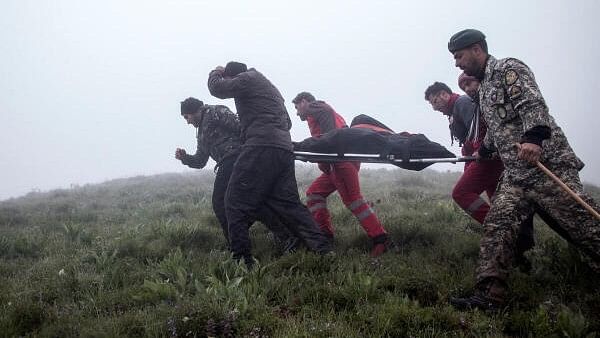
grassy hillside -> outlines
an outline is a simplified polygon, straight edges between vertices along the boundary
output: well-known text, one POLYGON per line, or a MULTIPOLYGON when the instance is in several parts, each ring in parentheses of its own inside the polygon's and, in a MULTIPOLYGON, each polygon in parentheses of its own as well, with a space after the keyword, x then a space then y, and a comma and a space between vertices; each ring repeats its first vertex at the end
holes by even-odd
MULTIPOLYGON (((401 249, 376 260, 368 259, 369 239, 336 195, 329 200, 337 231, 335 257, 324 258, 305 252, 283 255, 271 236, 260 223, 252 227, 253 250, 259 263, 251 273, 230 260, 210 204, 213 175, 209 170, 191 174, 171 174, 115 180, 101 184, 34 194, 0 203, 0 336, 67 337, 71 336, 102 337, 450 337, 512 336, 599 337, 600 323, 600 292, 597 279, 568 245, 536 219, 536 247, 528 254, 535 268, 529 275, 516 271, 512 274, 510 300, 506 310, 495 314, 456 311, 446 303, 449 296, 466 294, 473 285, 481 228, 451 202, 450 191, 459 174, 427 171, 417 173, 400 170, 362 170, 361 175, 364 195, 375 203, 376 212, 401 249)), ((302 192, 318 172, 312 167, 301 167, 296 175, 302 192)), ((600 188, 587 187, 599 201, 600 188)))

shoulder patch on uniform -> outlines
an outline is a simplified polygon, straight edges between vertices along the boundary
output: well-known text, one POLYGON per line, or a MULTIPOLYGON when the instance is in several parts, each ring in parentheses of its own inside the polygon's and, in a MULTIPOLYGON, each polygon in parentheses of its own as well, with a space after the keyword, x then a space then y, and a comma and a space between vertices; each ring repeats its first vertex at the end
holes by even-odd
POLYGON ((508 88, 508 93, 511 100, 512 100, 516 99, 520 97, 522 93, 522 90, 520 86, 518 85, 513 85, 508 88))
POLYGON ((517 81, 519 77, 518 73, 515 70, 511 69, 510 69, 505 72, 504 77, 505 84, 510 86, 510 85, 514 84, 517 81))

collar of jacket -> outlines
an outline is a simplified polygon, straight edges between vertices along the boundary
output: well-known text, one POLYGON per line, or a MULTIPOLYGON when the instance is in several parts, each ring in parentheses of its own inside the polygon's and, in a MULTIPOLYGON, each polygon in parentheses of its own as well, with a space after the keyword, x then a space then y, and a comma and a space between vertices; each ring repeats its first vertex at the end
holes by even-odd
POLYGON ((456 93, 452 93, 448 102, 445 109, 447 110, 443 112, 443 114, 449 117, 453 115, 453 112, 454 106, 457 100, 460 96, 460 95, 456 93))
POLYGON ((492 77, 496 67, 497 61, 498 60, 491 55, 489 55, 487 60, 486 63, 483 80, 482 82, 486 82, 491 80, 492 77))
POLYGON ((199 129, 202 124, 206 111, 210 110, 210 106, 206 105, 202 105, 204 106, 199 107, 196 113, 200 115, 197 128, 199 129))

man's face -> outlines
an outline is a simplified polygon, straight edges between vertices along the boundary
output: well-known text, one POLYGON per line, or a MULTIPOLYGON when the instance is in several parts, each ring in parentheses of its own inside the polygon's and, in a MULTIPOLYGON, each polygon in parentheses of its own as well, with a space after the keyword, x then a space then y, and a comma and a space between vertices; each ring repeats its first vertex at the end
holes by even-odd
POLYGON ((190 124, 194 126, 194 127, 198 127, 197 122, 195 116, 198 114, 183 114, 184 119, 186 120, 187 124, 190 124))
POLYGON ((297 114, 301 121, 305 121, 308 110, 309 102, 305 99, 303 99, 299 101, 300 102, 294 104, 297 111, 297 114))
POLYGON ((453 54, 455 61, 455 66, 459 68, 464 71, 467 75, 476 76, 479 72, 482 66, 478 61, 477 56, 477 48, 472 46, 472 47, 465 48, 457 51, 453 54))
POLYGON ((463 88, 462 88, 469 97, 474 98, 478 95, 478 91, 480 83, 479 81, 475 80, 468 80, 463 84, 463 88))
POLYGON ((446 114, 446 112, 448 104, 450 98, 450 94, 442 90, 435 94, 433 94, 429 95, 428 100, 434 110, 446 114))

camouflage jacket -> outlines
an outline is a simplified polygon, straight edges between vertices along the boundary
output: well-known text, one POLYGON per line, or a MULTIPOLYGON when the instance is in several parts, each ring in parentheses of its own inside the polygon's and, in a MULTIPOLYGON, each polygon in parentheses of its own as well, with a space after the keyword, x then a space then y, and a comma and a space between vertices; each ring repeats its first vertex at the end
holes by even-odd
POLYGON ((574 153, 561 129, 555 122, 553 117, 549 114, 547 106, 535 80, 533 73, 522 61, 512 58, 498 60, 490 56, 486 65, 484 78, 481 83, 479 90, 479 98, 481 111, 488 128, 482 146, 488 150, 497 150, 505 167, 505 179, 515 182, 522 182, 528 180, 534 180, 540 173, 539 169, 517 158, 518 149, 514 144, 521 143, 527 140, 527 134, 533 132, 533 128, 547 130, 549 135, 542 140, 542 155, 540 161, 550 168, 575 168, 579 170, 583 167, 583 163, 574 153))
POLYGON ((187 155, 183 157, 182 162, 190 167, 199 169, 204 167, 208 161, 209 155, 218 164, 226 157, 236 153, 240 147, 240 127, 238 117, 225 106, 219 105, 204 105, 198 109, 198 114, 201 114, 199 126, 197 130, 197 152, 193 155, 187 155))

